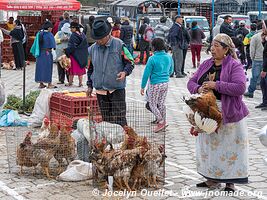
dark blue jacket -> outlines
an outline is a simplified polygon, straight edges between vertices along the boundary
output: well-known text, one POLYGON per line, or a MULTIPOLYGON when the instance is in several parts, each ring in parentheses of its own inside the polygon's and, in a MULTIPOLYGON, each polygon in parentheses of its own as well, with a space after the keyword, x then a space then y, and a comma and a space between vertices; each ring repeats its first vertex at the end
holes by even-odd
POLYGON ((74 32, 71 36, 69 40, 68 46, 65 50, 67 57, 70 57, 71 54, 77 62, 81 68, 83 68, 87 66, 88 58, 88 45, 85 34, 83 33, 82 32, 80 36, 78 33, 74 32))
POLYGON ((223 33, 231 37, 235 37, 236 36, 236 32, 232 27, 231 25, 225 22, 221 25, 220 29, 220 33, 223 33))
POLYGON ((131 25, 127 24, 123 24, 121 27, 121 31, 120 38, 126 45, 128 45, 132 44, 133 32, 133 27, 131 25))
POLYGON ((169 44, 173 47, 174 46, 179 45, 180 49, 182 47, 183 35, 182 27, 180 26, 176 23, 174 23, 172 27, 171 27, 169 32, 168 39, 169 44))

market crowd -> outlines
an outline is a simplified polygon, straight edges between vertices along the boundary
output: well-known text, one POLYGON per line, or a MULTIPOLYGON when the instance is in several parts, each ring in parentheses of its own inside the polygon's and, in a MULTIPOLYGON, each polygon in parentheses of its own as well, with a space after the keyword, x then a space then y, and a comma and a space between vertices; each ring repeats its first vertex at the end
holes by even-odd
MULTIPOLYGON (((218 20, 209 39, 210 43, 207 53, 211 52, 211 57, 201 63, 201 50, 205 36, 196 20, 185 26, 181 15, 175 16, 173 25, 169 28, 166 23, 168 19, 164 16, 160 18, 160 23, 153 28, 148 17, 141 18, 141 25, 137 31, 138 41, 134 41, 134 31, 130 21, 127 17, 121 18, 108 18, 104 20, 90 16, 88 24, 80 25, 76 17, 71 19, 67 12, 53 25, 50 21, 46 21, 36 36, 31 52, 36 58, 36 66, 35 81, 39 84, 39 88, 57 88, 52 83, 53 62, 56 62, 58 71, 58 84, 64 84, 68 87, 73 86, 74 76, 78 76, 79 87, 83 87, 83 76, 87 73, 87 93, 89 97, 95 89, 101 113, 104 120, 127 127, 125 91, 127 78, 133 71, 137 55, 133 52, 134 46, 139 46, 140 54, 138 58, 138 64, 145 64, 140 89, 141 95, 147 95, 147 108, 155 115, 155 134, 167 128, 165 100, 168 92, 168 83, 171 78, 183 78, 187 76, 185 72, 185 60, 189 47, 192 54, 192 66, 196 71, 187 83, 188 91, 192 94, 206 94, 212 91, 215 96, 217 106, 222 114, 222 122, 216 133, 208 134, 203 133, 198 135, 196 142, 196 149, 197 171, 207 180, 196 185, 197 187, 216 188, 225 183, 224 191, 231 192, 235 190, 234 184, 241 184, 248 183, 248 137, 247 122, 248 110, 242 99, 242 95, 252 98, 258 83, 261 87, 263 96, 262 103, 256 107, 267 111, 267 79, 266 75, 267 69, 267 34, 265 22, 252 23, 250 31, 245 28, 245 21, 240 21, 233 29, 231 15, 218 20), (246 78, 245 71, 252 68, 252 76, 249 87, 246 93, 246 78), (152 48, 153 54, 150 53, 152 48)), ((26 35, 22 23, 16 19, 14 25, 8 30, 2 29, 3 33, 11 36, 11 41, 15 59, 16 69, 21 69, 25 63, 25 55, 23 49, 23 42, 26 35)))

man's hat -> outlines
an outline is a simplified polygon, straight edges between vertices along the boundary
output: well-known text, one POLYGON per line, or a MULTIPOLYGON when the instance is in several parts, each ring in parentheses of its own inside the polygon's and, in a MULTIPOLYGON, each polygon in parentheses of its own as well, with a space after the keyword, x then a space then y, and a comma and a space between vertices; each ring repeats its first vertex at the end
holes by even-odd
POLYGON ((94 21, 94 22, 92 26, 92 30, 91 35, 94 40, 98 40, 103 38, 110 34, 111 30, 112 27, 111 27, 110 23, 106 20, 98 20, 94 21))

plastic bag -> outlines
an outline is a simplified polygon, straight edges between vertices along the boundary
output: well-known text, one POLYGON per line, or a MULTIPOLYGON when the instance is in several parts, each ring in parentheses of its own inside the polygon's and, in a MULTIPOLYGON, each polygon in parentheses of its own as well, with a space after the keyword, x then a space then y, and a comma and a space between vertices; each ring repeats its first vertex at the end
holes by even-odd
POLYGON ((69 165, 66 170, 57 177, 57 180, 66 181, 81 181, 85 180, 92 179, 92 163, 82 162, 84 161, 78 160, 73 160, 69 165))
POLYGON ((30 117, 29 122, 33 127, 40 127, 42 124, 42 120, 43 120, 45 116, 50 116, 49 107, 50 98, 53 92, 50 90, 46 89, 42 89, 41 93, 40 94, 37 98, 35 103, 33 111, 30 117))
MULTIPOLYGON (((93 140, 97 138, 97 139, 101 140, 104 136, 106 138, 108 142, 112 142, 112 144, 114 144, 121 143, 124 139, 124 130, 121 126, 117 124, 113 124, 108 122, 99 122, 101 123, 96 123, 91 127, 95 127, 96 128, 92 129, 92 133, 93 140)), ((89 124, 89 120, 87 119, 79 119, 77 123, 77 130, 82 133, 89 143, 91 138, 89 124)))
POLYGON ((25 121, 22 121, 17 111, 11 110, 4 110, 1 112, 0 119, 0 127, 17 126, 26 126, 29 124, 25 121))

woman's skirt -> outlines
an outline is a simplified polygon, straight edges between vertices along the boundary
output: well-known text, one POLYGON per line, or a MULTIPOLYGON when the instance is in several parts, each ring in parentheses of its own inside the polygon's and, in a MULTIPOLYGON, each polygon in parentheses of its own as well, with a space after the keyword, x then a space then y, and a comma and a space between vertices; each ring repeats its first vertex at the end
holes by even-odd
POLYGON ((224 183, 248 183, 248 137, 247 122, 247 118, 245 118, 235 123, 230 123, 223 125, 219 128, 218 133, 207 134, 205 133, 201 133, 197 136, 196 141, 196 155, 197 169, 198 173, 208 179, 224 183))
POLYGON ((40 55, 40 56, 36 58, 36 64, 35 81, 38 82, 51 83, 52 81, 53 62, 53 57, 51 51, 45 50, 41 50, 40 55))
POLYGON ((71 62, 71 66, 69 70, 68 71, 69 75, 76 75, 81 76, 85 74, 86 74, 86 70, 85 68, 81 68, 78 63, 74 58, 73 56, 70 56, 71 62))

